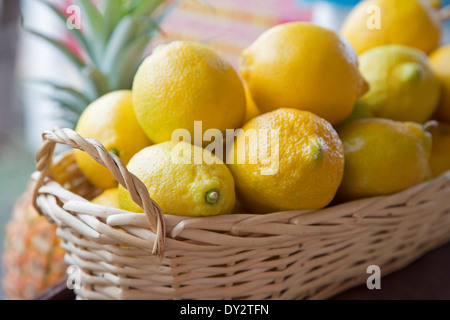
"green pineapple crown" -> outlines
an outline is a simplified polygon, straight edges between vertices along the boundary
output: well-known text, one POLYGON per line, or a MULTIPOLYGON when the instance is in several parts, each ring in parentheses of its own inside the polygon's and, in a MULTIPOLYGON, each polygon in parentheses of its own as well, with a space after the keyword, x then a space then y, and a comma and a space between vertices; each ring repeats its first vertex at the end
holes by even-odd
MULTIPOLYGON (((34 30, 26 29, 30 33, 44 40, 53 46, 66 57, 78 72, 82 81, 82 89, 66 86, 46 80, 37 80, 43 84, 52 87, 50 98, 58 103, 67 114, 66 120, 74 125, 87 105, 99 97, 111 91, 123 89, 131 89, 133 79, 137 69, 144 57, 146 51, 151 40, 159 30, 160 23, 177 1, 153 0, 102 0, 99 5, 95 5, 89 0, 72 0, 73 4, 80 8, 81 28, 67 28, 77 44, 79 53, 64 42, 34 30)), ((37 0, 44 4, 59 18, 66 28, 68 18, 64 10, 46 0, 37 0)))

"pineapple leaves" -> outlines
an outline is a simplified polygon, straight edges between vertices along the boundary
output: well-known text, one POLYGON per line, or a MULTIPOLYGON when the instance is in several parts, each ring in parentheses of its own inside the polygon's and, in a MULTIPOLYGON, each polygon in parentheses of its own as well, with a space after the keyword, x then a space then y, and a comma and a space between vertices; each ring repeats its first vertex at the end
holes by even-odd
POLYGON ((84 94, 80 91, 74 88, 58 84, 50 80, 29 80, 28 83, 50 87, 53 90, 47 91, 43 90, 41 91, 44 95, 52 100, 62 106, 64 110, 69 111, 72 115, 80 116, 86 106, 90 104, 90 99, 84 94))
MULTIPOLYGON (((83 49, 90 54, 92 54, 91 48, 90 47, 86 39, 80 30, 76 28, 68 28, 68 30, 74 37, 77 42, 81 45, 82 49, 83 49)), ((62 10, 61 10, 55 5, 44 0, 37 0, 40 2, 45 5, 65 24, 67 21, 67 17, 62 10)))
POLYGON ((122 17, 122 10, 123 12, 122 4, 122 0, 109 0, 103 2, 104 6, 103 10, 103 35, 104 39, 109 39, 109 38, 118 24, 122 17))
POLYGON ((58 103, 66 109, 70 111, 79 116, 87 105, 83 106, 77 103, 78 102, 73 100, 69 97, 65 96, 64 92, 58 91, 59 92, 55 92, 50 95, 51 99, 52 100, 58 103))
POLYGON ((80 90, 48 81, 42 79, 41 83, 50 86, 53 90, 47 94, 65 110, 68 116, 80 115, 87 105, 101 96, 112 91, 122 89, 131 89, 134 76, 154 35, 159 29, 159 25, 171 8, 182 0, 103 0, 99 1, 85 0, 72 0, 73 5, 78 5, 81 22, 81 29, 73 28, 66 28, 69 17, 64 10, 56 1, 42 0, 36 0, 45 5, 52 13, 58 17, 62 25, 62 33, 69 33, 72 37, 81 54, 76 53, 69 44, 35 30, 27 30, 32 34, 44 40, 49 43, 64 55, 76 68, 82 80, 80 90))
POLYGON ((83 78, 87 87, 86 90, 89 98, 92 101, 105 94, 112 91, 107 78, 100 70, 96 68, 91 66, 87 66, 80 72, 83 78))
MULTIPOLYGON (((123 67, 121 59, 125 57, 129 63, 133 58, 139 59, 134 64, 141 61, 147 47, 142 43, 146 39, 150 42, 161 21, 169 10, 162 10, 162 14, 154 19, 150 17, 157 8, 167 0, 103 0, 100 6, 95 5, 89 0, 73 0, 81 8, 82 31, 75 28, 68 29, 84 52, 83 58, 86 59, 86 63, 61 41, 49 37, 36 31, 30 32, 50 42, 80 69, 85 69, 89 66, 89 72, 83 71, 98 79, 90 83, 101 81, 102 85, 90 86, 90 94, 101 91, 108 87, 112 90, 117 89, 116 85, 120 82, 120 88, 126 87, 131 88, 131 81, 125 80, 130 77, 121 78, 123 74, 128 73, 124 71, 128 67, 123 67), (99 80, 99 72, 103 72, 103 79, 99 80), (118 65, 121 71, 116 71, 118 65), (105 85, 105 77, 106 81, 110 85, 105 85)), ((67 17, 61 9, 46 0, 38 0, 49 8, 63 22, 67 21, 67 17)), ((130 69, 134 69, 134 65, 130 69)))
POLYGON ((145 52, 152 35, 144 34, 130 43, 122 50, 120 55, 117 57, 121 62, 117 67, 116 73, 111 78, 112 85, 118 88, 126 89, 132 86, 133 79, 137 69, 139 65, 143 58, 143 53, 145 52))
POLYGON ((80 101, 66 92, 61 90, 53 90, 50 92, 42 92, 45 96, 49 98, 53 101, 57 103, 62 106, 69 111, 80 116, 87 104, 80 104, 80 101))
POLYGON ((105 54, 102 61, 101 66, 101 70, 105 72, 109 70, 113 70, 115 65, 119 62, 117 60, 122 50, 129 42, 129 41, 134 39, 137 35, 139 27, 139 21, 131 16, 126 16, 120 21, 115 29, 111 35, 106 47, 105 54))
POLYGON ((106 40, 103 29, 103 17, 101 13, 97 7, 88 0, 77 0, 76 3, 78 3, 81 9, 82 15, 82 26, 85 27, 86 37, 90 44, 92 51, 93 56, 91 57, 94 62, 97 63, 101 60, 103 50, 106 40))
POLYGON ((132 3, 128 12, 128 15, 139 16, 148 16, 156 10, 165 0, 139 0, 137 1, 132 1, 132 3))
POLYGON ((80 91, 72 87, 62 85, 52 82, 54 81, 48 80, 32 80, 29 82, 48 86, 50 87, 56 91, 60 91, 65 93, 80 104, 82 104, 86 105, 90 103, 90 99, 84 94, 80 91))
POLYGON ((28 32, 46 41, 51 44, 55 47, 67 58, 71 61, 73 62, 73 64, 79 68, 81 68, 85 67, 85 64, 81 58, 76 55, 65 43, 59 40, 52 38, 41 33, 27 28, 25 28, 28 32))

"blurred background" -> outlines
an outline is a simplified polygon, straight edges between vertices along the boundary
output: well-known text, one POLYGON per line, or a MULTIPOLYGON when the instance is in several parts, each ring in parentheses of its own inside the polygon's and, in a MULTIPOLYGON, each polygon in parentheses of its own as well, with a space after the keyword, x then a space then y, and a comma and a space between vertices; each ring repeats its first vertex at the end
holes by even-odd
MULTIPOLYGON (((2 242, 0 249, 0 256, 3 256, 5 231, 5 227, 11 218, 14 206, 27 187, 30 176, 34 169, 34 155, 41 142, 41 132, 57 126, 66 126, 73 127, 76 117, 62 110, 61 105, 48 97, 43 90, 42 86, 28 80, 43 79, 65 86, 71 85, 78 86, 81 80, 62 54, 44 39, 24 31, 24 26, 61 40, 61 42, 77 50, 76 45, 67 28, 42 0, 0 0, 0 195, 0 238, 2 242)), ((197 40, 209 43, 235 66, 240 52, 264 31, 277 24, 290 21, 311 21, 334 30, 338 31, 345 17, 358 0, 317 1, 311 0, 182 0, 169 2, 175 3, 164 15, 160 22, 159 32, 152 37, 146 49, 147 54, 158 44, 177 39, 197 40)), ((443 42, 450 43, 449 22, 446 23, 443 42)), ((69 0, 48 1, 64 7, 72 4, 69 0)), ((5 294, 0 285, 0 299, 5 299, 5 294)), ((0 277, 4 273, 0 262, 0 277)))
MULTIPOLYGON (((34 162, 32 150, 28 149, 25 142, 24 119, 23 105, 20 99, 19 87, 17 83, 18 56, 19 38, 20 1, 0 0, 0 40, 2 44, 0 47, 0 234, 2 245, 0 248, 0 253, 3 253, 4 226, 10 218, 14 202, 23 191, 34 166, 34 162)), ((0 299, 5 297, 3 290, 0 288, 0 299)), ((0 266, 0 275, 3 275, 3 270, 0 266)))

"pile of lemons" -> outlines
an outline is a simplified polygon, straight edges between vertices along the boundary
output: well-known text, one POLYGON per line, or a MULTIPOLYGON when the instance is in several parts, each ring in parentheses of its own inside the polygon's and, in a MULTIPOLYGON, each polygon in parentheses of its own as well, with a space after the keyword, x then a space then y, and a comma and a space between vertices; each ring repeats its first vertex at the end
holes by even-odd
MULTIPOLYGON (((348 15, 340 34, 307 22, 292 22, 278 25, 266 31, 241 53, 238 71, 208 45, 190 41, 175 41, 158 47, 143 61, 136 74, 132 89, 108 93, 88 106, 79 120, 76 130, 82 136, 96 139, 126 164, 129 171, 141 180, 165 214, 192 216, 208 216, 241 212, 266 213, 288 210, 319 209, 338 202, 394 193, 437 176, 450 169, 450 123, 450 89, 450 46, 440 46, 442 26, 438 8, 422 0, 367 0, 362 2, 348 15), (366 22, 371 18, 368 6, 380 7, 380 27, 366 22)), ((92 202, 137 212, 143 210, 132 201, 128 191, 118 184, 110 172, 81 151, 75 149, 75 157, 80 168, 94 185, 105 191, 92 202)))

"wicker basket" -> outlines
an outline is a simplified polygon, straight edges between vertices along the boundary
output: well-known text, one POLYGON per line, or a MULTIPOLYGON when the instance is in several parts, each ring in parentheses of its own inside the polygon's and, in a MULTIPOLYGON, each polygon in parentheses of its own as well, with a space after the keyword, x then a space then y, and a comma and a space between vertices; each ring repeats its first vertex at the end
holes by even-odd
POLYGON ((68 264, 77 266, 80 271, 79 286, 74 289, 78 299, 324 299, 364 282, 368 279, 367 266, 378 265, 383 275, 402 268, 428 251, 450 240, 450 172, 439 177, 393 195, 360 200, 333 206, 317 211, 294 211, 265 214, 240 214, 195 218, 162 214, 157 204, 151 200, 145 187, 135 176, 129 173, 123 163, 95 140, 83 138, 70 129, 56 129, 43 133, 44 143, 37 153, 37 170, 32 177, 37 181, 34 198, 37 209, 56 224, 68 264), (134 213, 93 204, 89 200, 99 193, 81 174, 70 151, 55 161, 51 159, 56 142, 83 150, 109 169, 121 184, 129 190, 135 202, 143 208, 145 213, 134 213))

